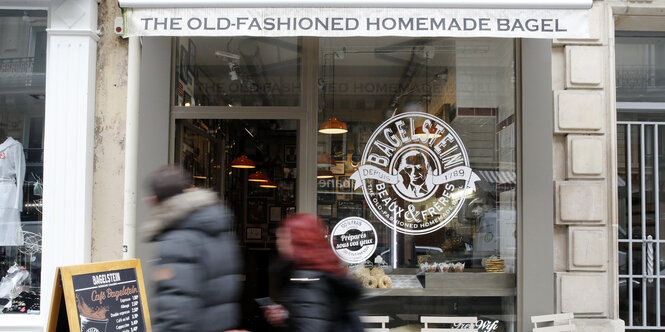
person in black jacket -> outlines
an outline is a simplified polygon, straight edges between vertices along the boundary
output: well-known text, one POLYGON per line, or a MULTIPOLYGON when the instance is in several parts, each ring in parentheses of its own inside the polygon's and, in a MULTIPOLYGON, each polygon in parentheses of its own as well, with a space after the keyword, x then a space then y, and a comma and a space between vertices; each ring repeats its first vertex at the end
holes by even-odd
POLYGON ((145 224, 144 231, 150 240, 156 243, 156 259, 155 268, 152 278, 155 287, 153 323, 153 330, 160 332, 190 331, 205 332, 217 332, 235 329, 239 324, 241 314, 239 300, 241 292, 241 265, 239 249, 232 227, 234 217, 228 209, 221 205, 215 193, 207 190, 192 188, 180 169, 164 167, 151 174, 148 180, 148 187, 153 193, 153 220, 145 224))
POLYGON ((352 307, 361 295, 360 285, 354 280, 347 277, 347 271, 333 251, 326 237, 327 233, 321 219, 313 215, 305 214, 297 214, 285 220, 278 230, 277 246, 281 259, 285 262, 280 270, 279 275, 282 284, 280 305, 274 305, 264 309, 266 319, 273 325, 282 326, 284 331, 295 332, 338 332, 349 332, 364 331, 357 311, 352 307))

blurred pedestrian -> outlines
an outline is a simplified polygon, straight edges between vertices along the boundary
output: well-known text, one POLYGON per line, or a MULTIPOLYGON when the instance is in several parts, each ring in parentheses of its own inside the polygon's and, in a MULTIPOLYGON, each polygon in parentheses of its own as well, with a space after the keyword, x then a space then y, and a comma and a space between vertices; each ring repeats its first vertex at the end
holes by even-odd
POLYGON ((154 306, 156 313, 153 317, 153 330, 160 332, 190 331, 205 332, 219 332, 238 328, 241 316, 239 298, 241 291, 241 265, 239 249, 232 226, 234 219, 232 213, 219 202, 216 193, 204 189, 192 188, 182 170, 166 166, 152 173, 148 179, 148 187, 154 196, 150 198, 153 208, 153 220, 147 223, 144 230, 149 239, 156 243, 156 259, 155 268, 152 278, 155 287, 154 306))
POLYGON ((271 305, 263 308, 265 317, 272 325, 282 326, 284 331, 295 332, 349 332, 364 331, 359 316, 353 305, 361 297, 361 289, 358 283, 347 276, 347 271, 333 251, 326 237, 327 233, 322 221, 317 216, 306 214, 295 214, 282 222, 277 232, 277 245, 280 257, 284 261, 278 273, 281 281, 281 305, 271 305))

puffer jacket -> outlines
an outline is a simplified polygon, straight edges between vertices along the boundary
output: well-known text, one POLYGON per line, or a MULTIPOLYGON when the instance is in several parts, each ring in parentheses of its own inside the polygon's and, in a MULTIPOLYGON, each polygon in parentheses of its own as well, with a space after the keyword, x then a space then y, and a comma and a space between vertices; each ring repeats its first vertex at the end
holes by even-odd
POLYGON ((242 285, 240 280, 241 266, 239 248, 232 228, 233 214, 219 203, 216 194, 208 190, 195 189, 165 200, 154 209, 154 219, 145 226, 144 231, 157 245, 157 259, 154 273, 152 278, 155 286, 155 294, 152 305, 157 313, 153 317, 153 330, 159 332, 185 331, 216 332, 237 328, 239 324, 241 314, 239 300, 242 285))
POLYGON ((359 314, 354 308, 354 303, 361 297, 361 289, 357 282, 349 278, 318 271, 304 270, 295 270, 290 273, 290 277, 283 287, 282 292, 282 302, 288 313, 285 331, 294 332, 333 332, 360 332, 364 330, 359 318, 359 314))

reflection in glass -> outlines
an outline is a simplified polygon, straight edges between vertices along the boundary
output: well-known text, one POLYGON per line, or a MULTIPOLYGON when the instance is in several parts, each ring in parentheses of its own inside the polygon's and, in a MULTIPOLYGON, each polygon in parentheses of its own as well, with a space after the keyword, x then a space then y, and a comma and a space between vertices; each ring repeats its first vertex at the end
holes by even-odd
MULTIPOLYGON (((362 305, 369 314, 390 316, 389 328, 408 328, 419 326, 418 315, 478 316, 482 320, 497 321, 502 331, 515 331, 516 214, 515 97, 514 44, 512 40, 472 39, 348 38, 343 40, 330 38, 319 40, 319 124, 333 115, 348 125, 348 133, 337 135, 318 135, 317 150, 318 160, 333 160, 319 163, 319 170, 333 172, 333 179, 318 179, 318 211, 331 227, 347 216, 361 217, 372 223, 378 235, 377 249, 366 264, 377 266, 392 279, 392 289, 366 289, 370 296, 362 305), (466 149, 470 167, 479 178, 474 192, 462 190, 449 200, 464 198, 464 202, 446 225, 431 232, 415 235, 396 232, 376 215, 360 188, 354 188, 358 180, 351 178, 365 160, 368 149, 382 149, 386 156, 395 159, 381 169, 399 178, 387 192, 395 192, 397 222, 404 219, 411 205, 415 210, 432 204, 434 187, 428 180, 443 172, 436 158, 422 150, 399 150, 408 144, 378 145, 372 135, 383 122, 407 112, 426 113, 445 123, 456 133, 466 149), (476 286, 484 283, 492 285, 492 294, 476 286)), ((405 119, 405 133, 414 125, 422 129, 422 119, 412 125, 405 119)), ((428 220, 433 220, 444 212, 433 209, 428 220)), ((363 268, 356 266, 352 267, 362 281, 363 268)), ((378 180, 366 180, 376 188, 382 187, 378 180)), ((369 198, 386 199, 385 195, 376 192, 369 198)), ((400 131, 393 125, 395 136, 400 131)))
POLYGON ((617 101, 660 102, 665 101, 665 57, 665 37, 627 37, 617 36, 615 49, 616 59, 616 71, 617 101))
POLYGON ((222 37, 194 37, 192 38, 175 38, 175 70, 174 105, 181 106, 296 106, 301 105, 300 67, 301 55, 299 38, 222 37))
POLYGON ((0 279, 4 280, 0 288, 0 308, 3 313, 20 314, 36 314, 40 312, 42 240, 43 149, 47 12, 34 10, 0 10, 0 82, 0 279))

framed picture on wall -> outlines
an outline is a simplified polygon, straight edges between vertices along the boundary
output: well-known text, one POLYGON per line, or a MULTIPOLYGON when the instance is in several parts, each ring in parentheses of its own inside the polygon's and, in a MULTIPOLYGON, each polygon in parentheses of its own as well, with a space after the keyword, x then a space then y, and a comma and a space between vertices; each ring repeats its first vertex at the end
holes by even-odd
POLYGON ((251 198, 253 199, 248 199, 247 204, 248 204, 247 209, 247 222, 250 224, 260 224, 265 222, 267 213, 266 208, 266 199, 259 199, 251 198))
POLYGON ((246 239, 249 240, 258 240, 262 239, 262 228, 260 227, 248 227, 246 230, 246 239))
POLYGON ((182 44, 180 49, 179 68, 179 76, 182 81, 187 82, 188 78, 187 72, 188 70, 189 54, 188 52, 182 44))
POLYGON ((188 48, 189 54, 188 69, 190 73, 195 79, 196 75, 196 57, 197 53, 196 50, 196 46, 191 38, 189 40, 188 48))
POLYGON ((285 163, 291 164, 295 164, 297 160, 297 152, 296 145, 285 145, 284 148, 284 159, 285 163))
POLYGON ((270 206, 269 211, 269 221, 272 222, 278 222, 281 220, 282 216, 282 210, 281 206, 270 206))

